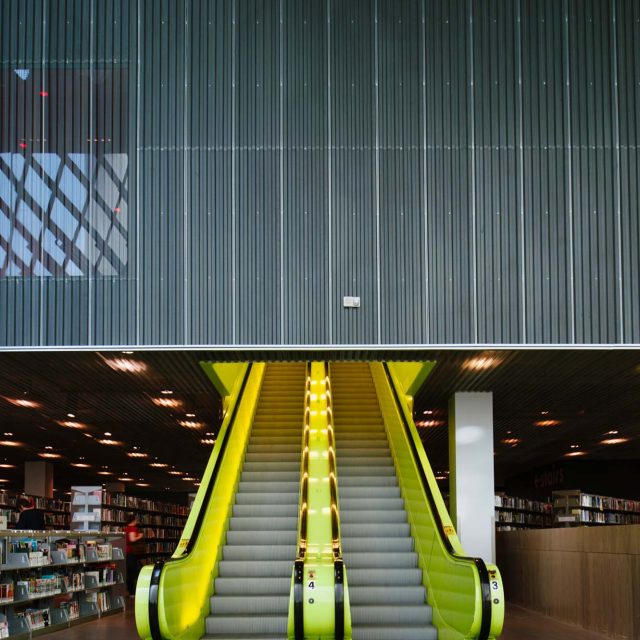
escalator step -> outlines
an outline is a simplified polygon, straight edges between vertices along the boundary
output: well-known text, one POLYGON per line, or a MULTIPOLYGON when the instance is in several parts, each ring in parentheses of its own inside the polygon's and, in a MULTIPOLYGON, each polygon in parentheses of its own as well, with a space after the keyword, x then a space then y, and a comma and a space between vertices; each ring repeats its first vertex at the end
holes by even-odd
POLYGON ((238 517, 298 517, 298 505, 293 503, 291 504, 267 504, 258 503, 254 504, 236 504, 233 508, 233 516, 238 517))
POLYGON ((299 500, 298 483, 296 483, 295 491, 272 493, 246 491, 237 493, 235 501, 237 505, 243 504, 252 505, 293 505, 297 508, 299 500))
POLYGON ((225 560, 258 561, 263 560, 287 560, 292 561, 296 553, 296 545, 281 544, 277 545, 268 544, 266 545, 225 545, 221 556, 225 560))
MULTIPOLYGON (((340 481, 339 496, 341 500, 344 498, 352 499, 369 498, 367 499, 384 498, 399 498, 401 494, 397 482, 394 484, 387 482, 386 485, 367 486, 361 482, 347 482, 347 480, 356 481, 362 480, 359 478, 341 478, 339 474, 340 481)), ((384 480, 389 481, 389 478, 384 478, 384 480)))
POLYGON ((339 446, 341 443, 352 442, 361 443, 382 441, 388 444, 386 433, 383 428, 373 431, 369 430, 366 434, 366 438, 365 438, 362 430, 355 431, 347 428, 336 429, 336 440, 339 446))
POLYGON ((355 537, 343 538, 342 544, 344 554, 350 553, 371 552, 404 552, 413 551, 413 540, 410 536, 404 537, 395 537, 372 536, 368 537, 355 537))
POLYGON ((292 530, 296 532, 298 520, 297 516, 293 517, 237 517, 233 516, 230 518, 229 531, 286 531, 292 530))
POLYGON ((294 493, 298 494, 299 482, 244 482, 240 481, 238 488, 238 491, 242 493, 267 493, 269 494, 282 492, 285 493, 294 493))
POLYGON ((243 471, 241 478, 241 482, 299 482, 300 474, 300 470, 287 471, 273 470, 265 470, 263 471, 243 471))
POLYGON ((437 631, 433 626, 422 627, 418 626, 411 627, 407 626, 394 626, 388 627, 372 625, 361 625, 353 629, 353 640, 438 640, 437 631))
POLYGON ((260 452, 262 453, 247 453, 244 459, 248 462, 254 461, 259 462, 276 462, 291 461, 293 462, 300 461, 301 453, 299 452, 283 452, 273 451, 269 453, 260 452))
POLYGON ((226 595, 259 596, 289 595, 291 583, 291 576, 284 578, 250 578, 228 577, 230 578, 219 577, 215 579, 214 590, 215 594, 226 595))
POLYGON ((348 456, 338 448, 337 462, 339 467, 350 468, 377 466, 388 466, 393 468, 393 460, 388 451, 386 455, 362 455, 355 457, 348 456))
POLYGON ((338 459, 338 473, 343 479, 350 478, 374 476, 378 478, 387 477, 392 477, 395 483, 396 479, 396 475, 394 465, 371 464, 366 466, 343 466, 338 459))
POLYGON ((373 536, 388 537, 405 537, 410 535, 410 528, 408 523, 368 523, 362 524, 341 524, 341 533, 343 537, 357 536, 365 537, 369 535, 373 536))
POLYGON ((397 487, 397 480, 395 475, 375 475, 365 476, 344 474, 342 470, 338 466, 338 474, 340 478, 341 496, 343 488, 363 487, 376 488, 393 487, 397 487))
POLYGON ((302 449, 301 442, 301 438, 269 438, 255 437, 250 440, 249 445, 247 449, 247 453, 270 453, 274 452, 289 453, 296 452, 300 453, 302 449))
POLYGON ((288 609, 289 600, 288 596, 266 596, 259 598, 248 598, 244 596, 220 596, 210 598, 211 615, 255 615, 280 613, 288 609))
POLYGON ((340 444, 337 448, 338 459, 357 459, 378 457, 391 458, 390 450, 387 444, 381 441, 374 441, 375 446, 360 447, 358 442, 352 446, 345 446, 344 444, 340 444))
POLYGON ((219 573, 220 577, 271 577, 275 578, 280 577, 287 577, 291 575, 292 567, 292 560, 266 560, 254 561, 232 560, 222 560, 219 564, 219 573))
POLYGON ((400 586, 396 585, 391 589, 385 586, 361 586, 349 592, 350 606, 373 605, 420 605, 425 603, 426 599, 426 591, 424 586, 400 586))
POLYGON ((288 619, 287 615, 272 615, 250 616, 238 615, 240 616, 219 615, 214 617, 208 617, 205 624, 206 632, 215 638, 229 638, 231 633, 238 634, 282 634, 282 638, 286 636, 288 619))
POLYGON ((402 498, 373 497, 363 498, 347 498, 340 494, 340 506, 341 516, 351 510, 383 509, 387 510, 404 509, 404 502, 402 498))
POLYGON ((348 570, 349 589, 356 588, 360 586, 366 587, 371 586, 420 585, 422 578, 422 571, 417 568, 402 568, 392 569, 384 568, 380 569, 372 568, 355 568, 348 570))
MULTIPOLYGON (((300 456, 298 456, 298 460, 292 461, 246 461, 243 467, 243 472, 270 471, 285 471, 289 472, 294 471, 299 473, 300 463, 300 456)), ((273 453, 281 453, 277 450, 274 450, 273 453)))
POLYGON ((432 621, 432 614, 431 607, 425 604, 418 605, 361 605, 351 606, 351 613, 353 624, 381 625, 388 626, 395 625, 429 625, 432 621))
POLYGON ((343 525, 356 524, 370 524, 407 523, 407 513, 402 509, 397 509, 391 510, 387 509, 383 510, 378 509, 374 510, 361 509, 347 510, 343 509, 341 513, 341 522, 343 525))
POLYGON ((418 567, 418 557, 416 552, 392 552, 387 550, 378 552, 344 552, 344 558, 346 565, 349 569, 362 568, 399 568, 401 567, 414 568, 418 567))
MULTIPOLYGON (((228 531, 226 535, 226 543, 229 545, 255 545, 262 546, 273 543, 274 535, 274 531, 270 530, 254 531, 239 530, 237 531, 228 531)), ((278 536, 279 544, 286 545, 295 545, 297 541, 297 530, 295 527, 290 531, 283 531, 277 532, 278 536)))

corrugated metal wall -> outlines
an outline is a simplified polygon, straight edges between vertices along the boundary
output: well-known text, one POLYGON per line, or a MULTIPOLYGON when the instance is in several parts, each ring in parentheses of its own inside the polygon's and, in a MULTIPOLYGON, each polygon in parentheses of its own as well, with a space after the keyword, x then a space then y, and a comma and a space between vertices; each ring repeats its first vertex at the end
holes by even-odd
POLYGON ((635 0, 94 0, 3 0, 0 4, 1 113, 0 166, 0 345, 287 345, 640 343, 640 4, 635 0), (360 309, 343 309, 343 295, 361 295, 360 309))

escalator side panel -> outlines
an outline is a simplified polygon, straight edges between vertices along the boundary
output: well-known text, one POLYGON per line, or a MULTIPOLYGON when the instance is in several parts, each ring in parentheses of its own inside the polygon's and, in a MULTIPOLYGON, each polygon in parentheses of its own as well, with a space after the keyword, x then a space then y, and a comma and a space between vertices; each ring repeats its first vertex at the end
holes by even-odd
MULTIPOLYGON (((239 402, 235 415, 232 434, 226 444, 210 498, 205 505, 203 497, 215 466, 222 442, 222 430, 231 426, 225 422, 206 469, 192 510, 187 521, 183 536, 171 561, 165 564, 158 587, 158 616, 160 632, 165 639, 195 640, 203 635, 205 630, 205 619, 209 612, 209 602, 221 558, 220 554, 228 528, 246 449, 265 369, 265 364, 254 364, 251 369, 241 399, 237 389, 227 415, 232 415, 233 403, 239 402), (198 536, 193 543, 189 540, 198 519, 200 509, 205 509, 198 536), (187 556, 179 557, 186 547, 191 549, 187 556)), ((140 624, 136 615, 139 633, 143 638, 144 624, 140 624)), ((138 582, 140 595, 144 595, 144 586, 138 582)))
POLYGON ((434 501, 435 509, 439 512, 436 518, 425 492, 422 475, 416 465, 411 445, 406 436, 383 365, 379 363, 371 363, 371 369, 393 457, 394 463, 417 552, 424 585, 427 589, 428 601, 432 607, 434 623, 438 630, 440 640, 459 640, 479 637, 482 620, 482 592, 478 572, 473 562, 456 558, 451 552, 462 555, 462 549, 446 509, 424 451, 420 442, 420 457, 434 501), (442 521, 443 531, 439 530, 442 521))

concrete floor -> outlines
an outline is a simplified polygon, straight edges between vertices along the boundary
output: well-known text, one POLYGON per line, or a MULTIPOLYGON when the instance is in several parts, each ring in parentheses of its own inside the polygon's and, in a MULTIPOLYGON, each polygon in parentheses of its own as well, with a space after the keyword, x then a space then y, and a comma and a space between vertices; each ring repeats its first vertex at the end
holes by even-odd
MULTIPOLYGON (((504 631, 501 639, 507 640, 606 640, 605 636, 588 632, 576 627, 560 623, 548 618, 513 605, 508 605, 504 631)), ((132 599, 126 613, 109 616, 100 620, 83 625, 79 625, 71 629, 47 635, 47 639, 56 640, 85 640, 89 638, 93 640, 137 640, 138 637, 135 628, 132 599)))

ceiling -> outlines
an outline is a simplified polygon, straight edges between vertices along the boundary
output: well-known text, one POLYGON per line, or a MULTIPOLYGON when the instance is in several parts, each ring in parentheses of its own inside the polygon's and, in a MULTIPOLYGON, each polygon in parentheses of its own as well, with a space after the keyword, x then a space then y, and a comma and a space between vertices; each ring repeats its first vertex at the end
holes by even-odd
MULTIPOLYGON (((0 468, 1 487, 22 490, 24 460, 43 460, 42 454, 60 455, 53 460, 56 490, 63 493, 73 484, 109 483, 128 476, 128 492, 193 491, 198 478, 206 463, 219 424, 221 414, 220 399, 198 363, 203 360, 240 360, 250 356, 236 352, 191 351, 92 352, 0 353, 0 464, 14 464, 15 468, 0 468), (113 359, 135 362, 134 370, 113 368, 113 359), (179 421, 200 423, 195 428, 182 426, 179 421), (105 438, 119 444, 101 444, 105 438), (12 440, 24 446, 7 446, 12 440), (127 454, 146 454, 146 457, 131 457, 127 454), (151 463, 169 465, 152 468, 151 463), (64 426, 65 421, 81 425, 64 426), (73 464, 89 464, 87 469, 73 464)), ((424 443, 435 471, 444 477, 448 469, 447 408, 450 396, 457 391, 493 391, 494 402, 496 476, 498 483, 517 473, 566 458, 566 454, 583 452, 581 459, 640 459, 640 350, 509 350, 489 352, 427 350, 407 352, 344 352, 255 352, 248 355, 261 360, 286 359, 436 359, 436 367, 416 397, 415 414, 424 443), (603 439, 628 438, 628 442, 612 445, 600 444, 603 439), (536 426, 541 419, 552 426, 536 426)))

